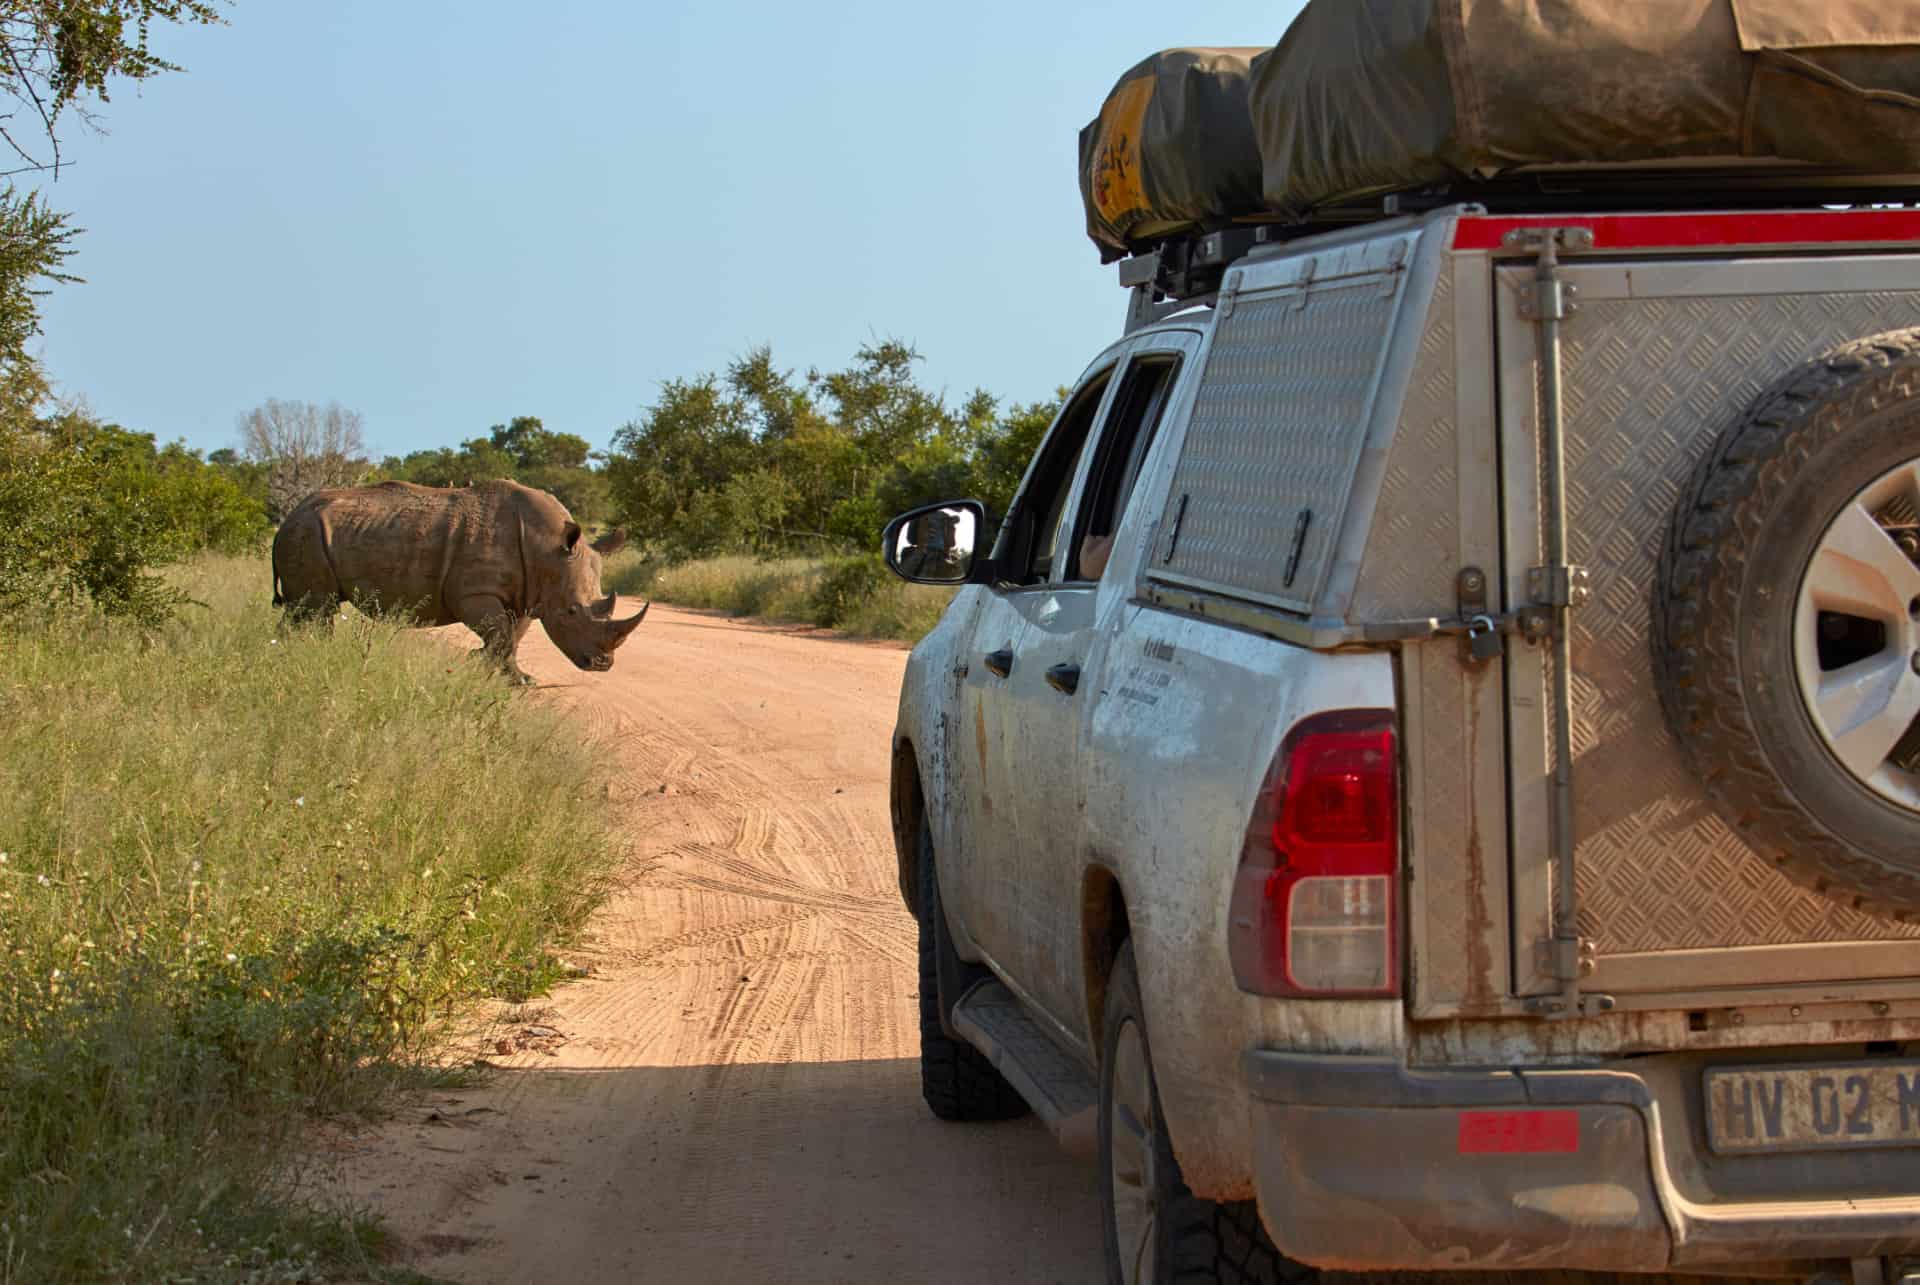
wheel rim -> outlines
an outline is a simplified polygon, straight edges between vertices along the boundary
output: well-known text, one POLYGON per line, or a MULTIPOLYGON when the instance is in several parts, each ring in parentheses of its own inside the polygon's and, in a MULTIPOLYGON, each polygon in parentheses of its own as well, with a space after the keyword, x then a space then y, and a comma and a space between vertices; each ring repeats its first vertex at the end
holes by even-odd
POLYGON ((1882 797, 1907 810, 1920 812, 1920 569, 1914 557, 1920 550, 1920 457, 1886 473, 1859 492, 1827 526, 1802 576, 1796 604, 1794 654, 1800 692, 1812 723, 1833 756, 1850 775, 1882 797))
POLYGON ((1118 1032, 1113 1052, 1112 1085, 1109 1107, 1109 1182, 1122 1278, 1126 1285, 1141 1285, 1154 1280, 1157 1213, 1154 1163, 1156 1126, 1150 1071, 1144 1041, 1137 1023, 1128 1019, 1118 1032))

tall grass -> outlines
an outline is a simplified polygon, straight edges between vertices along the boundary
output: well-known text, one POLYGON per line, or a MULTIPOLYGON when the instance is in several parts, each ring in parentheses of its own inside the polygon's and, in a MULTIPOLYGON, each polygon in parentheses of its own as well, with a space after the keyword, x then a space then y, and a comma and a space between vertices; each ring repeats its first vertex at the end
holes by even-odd
POLYGON ((574 930, 603 891, 616 851, 591 754, 552 713, 525 704, 489 669, 393 627, 360 619, 276 636, 264 559, 218 559, 195 564, 182 585, 201 604, 153 634, 83 615, 8 624, 0 638, 0 1282, 310 1278, 345 1263, 368 1276, 366 1225, 298 1203, 284 1161, 315 1114, 369 1110, 424 1061, 438 1021, 470 997, 531 994, 551 978, 543 947, 574 930))
POLYGON ((607 560, 602 582, 615 592, 648 595, 662 602, 772 620, 833 628, 858 637, 915 642, 933 628, 954 596, 954 590, 909 584, 892 576, 876 557, 758 559, 744 555, 723 556, 661 566, 642 561, 638 556, 622 552, 607 560))

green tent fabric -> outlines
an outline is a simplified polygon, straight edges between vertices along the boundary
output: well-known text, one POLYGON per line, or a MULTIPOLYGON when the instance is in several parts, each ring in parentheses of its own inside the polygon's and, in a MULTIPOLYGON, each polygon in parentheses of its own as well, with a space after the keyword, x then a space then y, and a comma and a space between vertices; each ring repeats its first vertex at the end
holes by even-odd
POLYGON ((1260 207, 1261 201, 1261 158, 1247 104, 1251 62, 1260 49, 1184 48, 1158 52, 1126 71, 1104 102, 1100 115, 1081 131, 1079 169, 1088 233, 1108 261, 1159 239, 1260 207))
POLYGON ((1530 166, 1593 166, 1786 161, 1862 173, 1920 173, 1920 5, 1837 0, 1310 0, 1277 47, 1254 61, 1248 103, 1263 166, 1262 200, 1241 212, 1295 219, 1329 203, 1446 181, 1492 177, 1530 166))

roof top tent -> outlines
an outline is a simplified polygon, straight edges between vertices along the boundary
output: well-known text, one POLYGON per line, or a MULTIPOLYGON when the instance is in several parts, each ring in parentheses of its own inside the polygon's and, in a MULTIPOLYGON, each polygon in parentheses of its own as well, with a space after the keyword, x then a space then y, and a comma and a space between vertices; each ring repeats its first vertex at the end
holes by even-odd
MULTIPOLYGON (((1127 71, 1080 137, 1080 179, 1089 235, 1106 261, 1132 256, 1121 278, 1150 302, 1195 299, 1217 287, 1224 266, 1257 245, 1297 239, 1337 227, 1460 204, 1513 213, 1802 208, 1920 200, 1920 10, 1847 0, 1659 0, 1631 5, 1572 0, 1311 0, 1275 48, 1166 50, 1127 71)), ((1153 315, 1136 306, 1131 324, 1153 315)))

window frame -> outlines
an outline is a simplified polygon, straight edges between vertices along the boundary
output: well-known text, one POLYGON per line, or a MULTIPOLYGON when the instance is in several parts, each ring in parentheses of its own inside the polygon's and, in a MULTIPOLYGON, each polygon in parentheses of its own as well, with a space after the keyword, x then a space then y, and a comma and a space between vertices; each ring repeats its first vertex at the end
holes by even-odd
POLYGON ((1044 576, 1034 580, 1032 563, 1039 526, 1046 514, 1032 515, 1036 487, 1058 476, 1063 485, 1059 523, 1070 531, 1083 478, 1086 443, 1101 432, 1126 365, 1125 347, 1102 353, 1076 383, 1050 425, 1003 520, 992 554, 997 589, 1006 593, 1047 589, 1057 583, 1058 568, 1050 564, 1044 576), (1063 445, 1062 429, 1091 396, 1094 405, 1085 433, 1069 449, 1063 445))
POLYGON ((1189 353, 1181 347, 1153 347, 1131 352, 1114 380, 1117 391, 1108 406, 1090 456, 1085 460, 1074 503, 1075 511, 1069 547, 1072 555, 1057 584, 1092 585, 1100 578, 1080 575, 1079 550, 1089 534, 1096 508, 1103 502, 1099 491, 1113 465, 1120 466, 1124 497, 1117 488, 1114 498, 1119 501, 1113 515, 1112 535, 1117 533, 1145 471, 1145 463, 1166 420, 1189 353), (1128 442, 1125 457, 1116 461, 1111 438, 1120 425, 1119 418, 1137 373, 1162 367, 1166 370, 1146 400, 1128 442))

